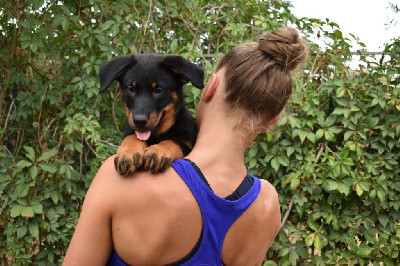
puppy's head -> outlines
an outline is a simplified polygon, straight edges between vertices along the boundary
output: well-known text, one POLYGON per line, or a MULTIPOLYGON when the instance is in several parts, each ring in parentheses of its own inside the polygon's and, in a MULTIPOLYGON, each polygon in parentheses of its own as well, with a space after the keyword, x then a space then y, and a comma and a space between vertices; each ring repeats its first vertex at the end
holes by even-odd
POLYGON ((104 92, 111 84, 115 79, 119 82, 122 93, 123 102, 130 127, 134 130, 138 138, 142 140, 147 140, 151 134, 159 135, 167 131, 175 122, 175 116, 182 104, 182 89, 184 84, 190 82, 197 88, 203 88, 204 71, 192 63, 179 56, 161 56, 152 54, 148 55, 142 54, 117 57, 103 65, 100 69, 100 93, 104 92))

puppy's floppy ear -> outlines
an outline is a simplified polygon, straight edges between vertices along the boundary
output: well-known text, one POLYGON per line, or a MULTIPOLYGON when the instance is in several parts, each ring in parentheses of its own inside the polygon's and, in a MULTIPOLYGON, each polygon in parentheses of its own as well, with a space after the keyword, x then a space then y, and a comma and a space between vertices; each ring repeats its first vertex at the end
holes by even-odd
POLYGON ((184 79, 186 79, 191 82, 194 86, 200 89, 204 88, 204 70, 180 56, 164 56, 166 57, 162 60, 161 65, 169 69, 178 74, 182 75, 184 79))
POLYGON ((101 93, 105 91, 119 75, 123 74, 126 70, 129 67, 136 63, 136 59, 134 55, 131 55, 127 56, 118 56, 101 66, 99 73, 100 83, 100 88, 99 92, 101 93))

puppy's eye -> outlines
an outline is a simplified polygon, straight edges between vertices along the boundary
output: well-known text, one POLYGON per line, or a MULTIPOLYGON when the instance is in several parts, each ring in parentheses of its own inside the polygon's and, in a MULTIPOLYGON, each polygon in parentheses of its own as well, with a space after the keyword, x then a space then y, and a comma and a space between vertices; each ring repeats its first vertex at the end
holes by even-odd
POLYGON ((153 92, 155 96, 156 95, 159 95, 163 93, 164 91, 164 89, 159 87, 157 88, 155 88, 153 92))
POLYGON ((130 93, 135 93, 136 91, 135 87, 131 86, 128 86, 127 89, 130 93))

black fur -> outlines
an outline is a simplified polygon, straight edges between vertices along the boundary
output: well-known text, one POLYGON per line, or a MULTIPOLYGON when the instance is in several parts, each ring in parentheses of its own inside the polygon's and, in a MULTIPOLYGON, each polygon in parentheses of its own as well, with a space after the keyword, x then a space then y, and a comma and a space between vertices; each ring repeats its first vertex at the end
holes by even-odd
MULTIPOLYGON (((195 120, 183 103, 183 85, 190 81, 196 88, 203 88, 204 71, 189 61, 179 56, 163 56, 152 54, 140 54, 138 55, 119 56, 106 63, 100 69, 100 93, 104 92, 115 79, 119 82, 122 94, 122 98, 127 114, 127 121, 125 126, 123 138, 135 134, 135 131, 151 131, 151 137, 145 141, 147 147, 161 143, 162 141, 171 140, 180 148, 184 156, 188 154, 195 143, 197 132, 195 120), (171 118, 172 112, 174 116, 174 124, 171 118), (161 118, 157 124, 155 117, 161 118), (173 109, 173 111, 165 111, 173 109)), ((116 169, 122 174, 128 174, 139 168, 149 165, 150 170, 155 172, 164 170, 171 162, 171 158, 153 151, 154 154, 145 156, 146 148, 142 153, 135 144, 131 155, 126 151, 130 149, 123 141, 117 152, 116 169), (146 160, 153 160, 149 164, 146 160)))

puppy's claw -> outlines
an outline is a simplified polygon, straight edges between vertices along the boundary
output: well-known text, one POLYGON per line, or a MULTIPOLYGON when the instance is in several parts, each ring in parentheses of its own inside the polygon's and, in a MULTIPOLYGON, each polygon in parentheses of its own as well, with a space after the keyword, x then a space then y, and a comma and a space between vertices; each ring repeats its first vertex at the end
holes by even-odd
POLYGON ((171 158, 166 158, 164 157, 161 162, 160 168, 160 172, 164 172, 166 168, 169 164, 171 160, 169 159, 171 158))
POLYGON ((115 157, 114 162, 114 166, 116 171, 118 171, 118 157, 115 157))
POLYGON ((140 160, 141 162, 141 157, 139 153, 138 152, 135 156, 136 164, 136 168, 139 169, 143 166, 141 164, 140 160))

